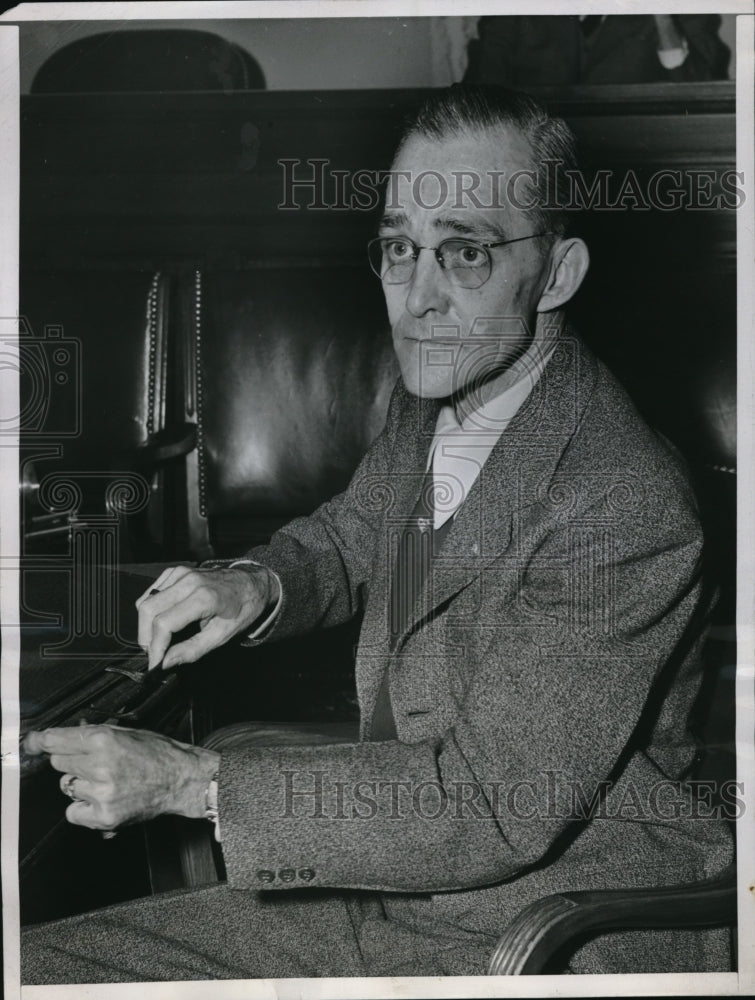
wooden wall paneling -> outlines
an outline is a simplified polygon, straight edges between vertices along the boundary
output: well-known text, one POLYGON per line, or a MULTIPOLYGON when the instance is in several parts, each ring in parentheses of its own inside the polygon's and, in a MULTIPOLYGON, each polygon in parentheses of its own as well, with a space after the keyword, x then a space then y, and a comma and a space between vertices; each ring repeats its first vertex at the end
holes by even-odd
MULTIPOLYGON (((404 116, 423 98, 425 91, 379 92, 265 93, 201 95, 80 95, 27 97, 23 104, 22 170, 22 253, 37 264, 62 262, 66 265, 136 267, 170 263, 176 266, 258 266, 272 260, 323 263, 336 257, 361 264, 362 245, 374 229, 376 213, 335 208, 282 210, 283 172, 279 159, 326 159, 335 171, 387 169, 404 116)), ((688 99, 647 94, 622 106, 609 92, 605 105, 592 94, 552 101, 554 111, 567 113, 587 160, 612 170, 713 169, 719 174, 733 167, 734 99, 731 86, 692 85, 688 99)), ((670 213, 664 213, 658 231, 669 231, 670 213)), ((733 227, 721 214, 720 224, 732 240, 733 227)), ((324 193, 324 203, 333 205, 332 185, 324 193)), ((679 223, 685 213, 677 212, 671 228, 679 223)), ((713 227, 713 241, 724 240, 713 227)))

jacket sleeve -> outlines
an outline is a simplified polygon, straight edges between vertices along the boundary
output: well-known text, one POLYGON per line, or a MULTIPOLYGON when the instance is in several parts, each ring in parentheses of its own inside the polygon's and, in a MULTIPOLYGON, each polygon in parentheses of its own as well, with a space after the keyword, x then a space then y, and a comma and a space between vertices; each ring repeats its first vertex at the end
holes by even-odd
POLYGON ((611 529, 580 538, 572 518, 552 515, 524 564, 508 549, 485 572, 478 621, 489 637, 483 656, 478 656, 454 725, 439 737, 408 745, 397 741, 312 747, 236 749, 223 754, 219 778, 224 853, 230 885, 272 889, 309 885, 403 891, 442 891, 499 882, 542 860, 574 822, 574 790, 589 801, 617 770, 645 709, 651 687, 674 651, 687 640, 700 597, 701 536, 692 502, 676 484, 650 479, 643 484, 642 510, 630 502, 608 511, 605 501, 581 511, 580 523, 594 527, 610 521, 611 529), (501 599, 504 578, 513 574, 518 581, 516 601, 501 599), (582 599, 585 582, 600 598, 594 603, 582 599))

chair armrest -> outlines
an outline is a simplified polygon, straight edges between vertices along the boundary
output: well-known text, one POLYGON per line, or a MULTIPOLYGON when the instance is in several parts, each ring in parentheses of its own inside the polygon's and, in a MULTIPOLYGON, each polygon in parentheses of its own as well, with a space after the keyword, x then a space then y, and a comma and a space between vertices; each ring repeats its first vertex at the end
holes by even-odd
POLYGON ((521 911, 500 939, 493 953, 488 970, 488 975, 528 975, 540 973, 549 959, 561 947, 578 936, 594 931, 629 929, 691 928, 734 924, 736 920, 736 867, 732 864, 719 875, 699 882, 655 889, 611 890, 567 892, 542 898, 521 911))

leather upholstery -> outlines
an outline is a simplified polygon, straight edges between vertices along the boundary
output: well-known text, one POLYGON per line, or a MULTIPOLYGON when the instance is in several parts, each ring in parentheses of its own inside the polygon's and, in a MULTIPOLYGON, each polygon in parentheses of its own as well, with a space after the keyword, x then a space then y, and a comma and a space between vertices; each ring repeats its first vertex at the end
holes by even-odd
POLYGON ((365 268, 279 269, 208 274, 202 280, 202 395, 200 407, 207 507, 209 516, 275 515, 289 517, 307 512, 345 486, 363 453, 382 427, 396 371, 380 285, 365 268))

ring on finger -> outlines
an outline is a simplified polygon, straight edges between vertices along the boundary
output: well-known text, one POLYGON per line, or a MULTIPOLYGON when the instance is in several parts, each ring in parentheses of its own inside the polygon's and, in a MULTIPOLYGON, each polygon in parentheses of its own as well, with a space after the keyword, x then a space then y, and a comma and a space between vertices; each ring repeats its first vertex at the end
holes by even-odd
POLYGON ((77 775, 66 775, 61 779, 60 788, 62 792, 73 800, 77 801, 73 786, 77 779, 77 775))

